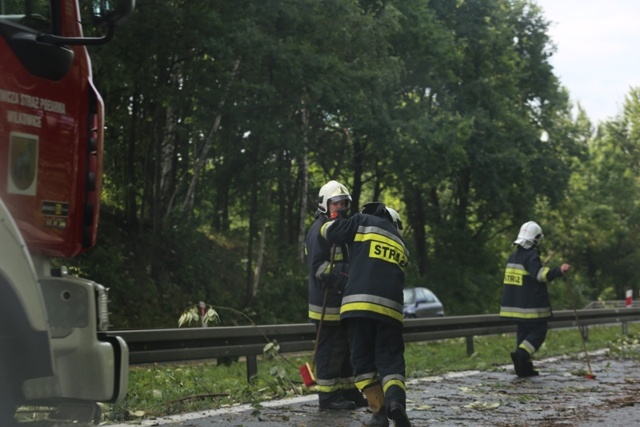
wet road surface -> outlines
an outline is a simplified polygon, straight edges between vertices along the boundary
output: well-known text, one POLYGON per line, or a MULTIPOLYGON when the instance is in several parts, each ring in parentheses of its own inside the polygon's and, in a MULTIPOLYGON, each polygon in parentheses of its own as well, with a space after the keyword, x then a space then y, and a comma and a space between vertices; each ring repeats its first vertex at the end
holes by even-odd
MULTIPOLYGON (((589 356, 594 379, 587 379, 585 375, 588 370, 584 354, 574 356, 535 361, 535 366, 541 373, 537 377, 519 378, 514 375, 512 366, 498 367, 490 371, 470 371, 412 380, 408 382, 408 394, 407 411, 414 427, 431 426, 549 427, 562 426, 594 427, 599 426, 640 426, 640 361, 617 359, 603 351, 589 356)), ((232 427, 269 427, 284 426, 307 427, 360 427, 363 420, 369 416, 365 409, 353 411, 318 411, 316 395, 266 402, 259 409, 247 405, 109 426, 114 427, 129 427, 133 425, 175 427, 227 426, 232 427)))

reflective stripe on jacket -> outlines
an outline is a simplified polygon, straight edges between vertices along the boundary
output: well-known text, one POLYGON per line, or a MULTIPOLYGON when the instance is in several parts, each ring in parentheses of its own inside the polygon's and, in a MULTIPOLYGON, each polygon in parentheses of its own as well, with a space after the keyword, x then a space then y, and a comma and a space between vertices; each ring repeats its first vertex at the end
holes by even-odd
MULTIPOLYGON (((319 321, 321 317, 325 292, 322 286, 321 275, 330 271, 331 252, 332 248, 328 241, 320 235, 320 230, 322 226, 327 220, 324 215, 320 215, 312 225, 307 234, 305 244, 305 252, 307 257, 308 271, 308 318, 314 321, 319 321)), ((329 289, 327 293, 327 300, 324 319, 324 322, 338 324, 340 319, 340 310, 342 295, 335 289, 329 289)), ((346 263, 348 259, 348 254, 346 249, 346 245, 336 245, 334 257, 334 263, 346 263)))
POLYGON ((501 317, 527 321, 533 321, 552 317, 552 311, 547 288, 547 284, 561 275, 560 268, 550 269, 542 265, 539 254, 535 248, 525 249, 519 246, 510 256, 507 262, 503 283, 503 292, 500 313, 501 317))

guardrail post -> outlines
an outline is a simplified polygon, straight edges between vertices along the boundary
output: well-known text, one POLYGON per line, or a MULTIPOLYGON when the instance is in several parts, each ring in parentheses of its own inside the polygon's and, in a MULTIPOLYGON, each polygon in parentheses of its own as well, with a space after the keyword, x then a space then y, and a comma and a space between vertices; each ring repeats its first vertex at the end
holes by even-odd
POLYGON ((255 355, 248 355, 250 356, 246 356, 247 374, 247 381, 250 385, 252 382, 252 378, 257 375, 258 366, 257 363, 257 356, 255 355))
POLYGON ((623 335, 627 335, 628 334, 627 323, 628 322, 624 321, 622 323, 622 333, 623 335))
POLYGON ((583 325, 581 326, 580 327, 580 333, 581 333, 584 340, 588 340, 588 335, 589 335, 588 331, 588 327, 587 325, 583 325))
POLYGON ((467 336, 466 339, 467 355, 470 356, 474 353, 474 337, 472 336, 467 336))

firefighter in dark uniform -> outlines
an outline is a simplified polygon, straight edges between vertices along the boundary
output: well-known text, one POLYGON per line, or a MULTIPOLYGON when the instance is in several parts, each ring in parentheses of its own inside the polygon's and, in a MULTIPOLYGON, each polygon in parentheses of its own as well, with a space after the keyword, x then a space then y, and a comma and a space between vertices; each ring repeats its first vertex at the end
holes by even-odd
POLYGON ((516 375, 523 377, 537 376, 538 372, 533 367, 532 356, 544 343, 548 329, 548 319, 553 316, 546 284, 561 276, 569 270, 570 265, 565 263, 560 267, 550 269, 544 266, 539 255, 538 246, 543 237, 542 229, 536 222, 530 221, 522 225, 514 244, 517 248, 508 259, 505 272, 500 317, 516 320, 517 328, 517 337, 516 350, 510 354, 513 362, 516 375))
POLYGON ((340 313, 341 320, 347 327, 356 384, 365 394, 372 412, 371 418, 363 422, 363 426, 377 426, 388 427, 390 417, 397 427, 411 427, 406 412, 406 396, 403 327, 403 299, 404 273, 408 260, 408 252, 400 233, 401 223, 398 214, 381 203, 376 202, 365 205, 362 213, 357 213, 349 219, 337 218, 324 224, 320 233, 332 244, 348 244, 350 273, 343 297, 340 313))
POLYGON ((316 219, 306 237, 305 249, 308 265, 308 301, 309 319, 318 325, 322 314, 326 296, 326 306, 315 357, 316 383, 313 390, 318 392, 320 409, 347 410, 368 406, 367 401, 354 384, 353 369, 350 362, 350 356, 346 328, 340 324, 340 309, 342 297, 342 290, 346 284, 346 279, 348 272, 348 256, 346 245, 330 245, 320 234, 320 229, 330 216, 338 211, 345 217, 351 197, 345 186, 333 180, 327 183, 320 189, 316 219))

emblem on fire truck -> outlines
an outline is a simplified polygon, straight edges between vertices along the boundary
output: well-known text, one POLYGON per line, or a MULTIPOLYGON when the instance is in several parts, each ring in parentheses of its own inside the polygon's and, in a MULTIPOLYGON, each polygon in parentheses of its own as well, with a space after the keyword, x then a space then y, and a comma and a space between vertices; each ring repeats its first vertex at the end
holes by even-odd
POLYGON ((10 133, 10 147, 8 187, 8 192, 15 194, 36 195, 37 179, 38 147, 38 136, 15 132, 10 133))

